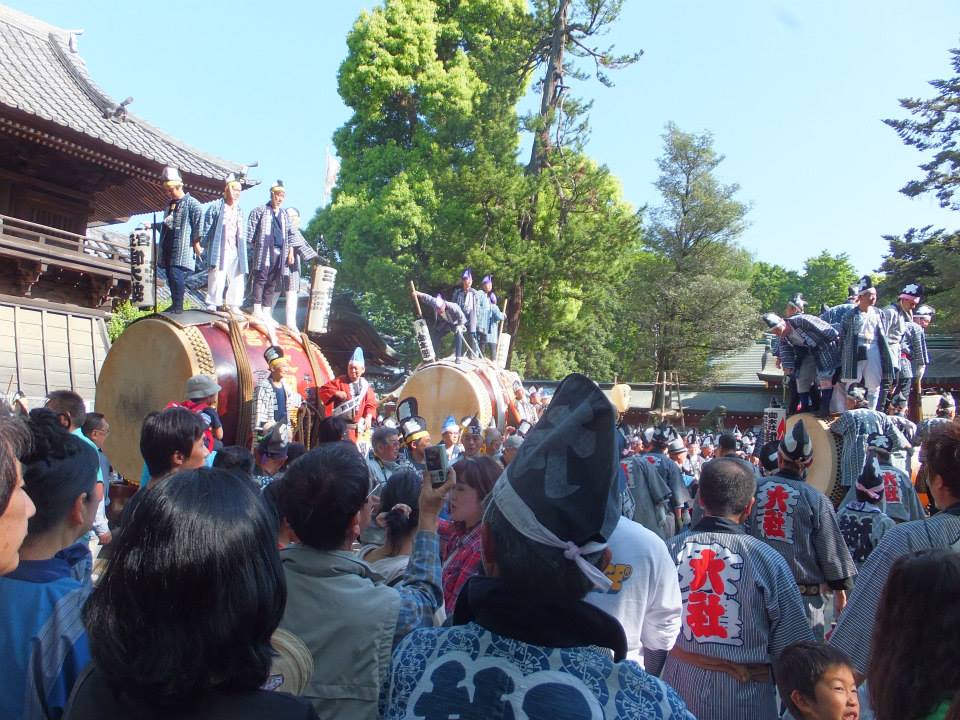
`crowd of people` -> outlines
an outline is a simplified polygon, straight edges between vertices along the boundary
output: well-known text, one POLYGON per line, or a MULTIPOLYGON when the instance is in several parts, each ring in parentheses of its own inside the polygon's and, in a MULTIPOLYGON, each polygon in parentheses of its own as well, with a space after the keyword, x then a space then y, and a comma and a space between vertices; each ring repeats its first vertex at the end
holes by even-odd
MULTIPOLYGON (((356 444, 356 417, 334 412, 322 420, 316 448, 299 446, 276 416, 265 417, 253 449, 224 445, 215 408, 216 382, 190 378, 185 400, 145 417, 140 446, 145 468, 141 487, 120 513, 104 508, 104 488, 113 474, 103 448, 110 418, 88 412, 77 394, 59 390, 25 417, 6 412, 0 422, 0 651, 6 662, 0 689, 0 716, 14 718, 442 718, 499 717, 708 719, 833 718, 923 719, 960 717, 960 680, 950 639, 960 632, 960 432, 948 394, 941 399, 941 416, 903 434, 896 423, 867 431, 861 463, 839 510, 804 478, 817 452, 803 422, 796 422, 779 441, 737 431, 683 434, 667 423, 632 431, 595 382, 571 374, 549 399, 534 397, 540 421, 502 432, 472 417, 448 418, 438 439, 416 413, 374 427, 368 453, 356 444), (912 444, 920 446, 930 508, 925 508, 894 455, 912 444), (432 446, 447 455, 447 477, 431 474, 426 455, 432 446)), ((364 396, 361 355, 354 355, 341 398, 331 385, 330 407, 364 396)), ((874 412, 854 387, 848 413, 874 412)))
POLYGON ((787 303, 783 316, 770 312, 762 317, 777 341, 773 350, 777 363, 787 377, 790 392, 789 413, 815 411, 825 419, 835 410, 843 410, 842 395, 834 399, 837 387, 847 394, 856 384, 863 388, 865 407, 883 411, 891 404, 905 408, 921 382, 930 359, 924 332, 935 316, 935 309, 921 302, 925 291, 921 284, 912 282, 903 286, 895 301, 881 310, 876 307, 877 293, 870 276, 865 276, 849 287, 849 300, 835 307, 821 306, 819 316, 807 312, 807 302, 799 292, 787 303))

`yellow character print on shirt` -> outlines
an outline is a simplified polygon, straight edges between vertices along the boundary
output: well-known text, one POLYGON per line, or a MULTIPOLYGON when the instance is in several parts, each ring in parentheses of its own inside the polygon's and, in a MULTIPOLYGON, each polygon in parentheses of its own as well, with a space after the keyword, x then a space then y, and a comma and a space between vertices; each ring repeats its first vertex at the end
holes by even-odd
POLYGON ((606 567, 604 573, 613 583, 611 587, 607 592, 611 594, 620 592, 624 583, 632 574, 632 566, 628 564, 611 564, 606 567))

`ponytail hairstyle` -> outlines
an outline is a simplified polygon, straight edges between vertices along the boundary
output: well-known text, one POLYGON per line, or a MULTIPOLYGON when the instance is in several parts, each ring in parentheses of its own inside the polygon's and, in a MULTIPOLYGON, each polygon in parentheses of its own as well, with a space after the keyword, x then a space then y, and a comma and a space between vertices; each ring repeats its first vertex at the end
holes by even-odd
POLYGON ((24 467, 23 477, 26 491, 36 507, 36 513, 28 522, 28 534, 33 535, 45 532, 55 526, 67 516, 77 497, 87 494, 89 502, 93 497, 99 466, 99 458, 95 450, 83 440, 73 435, 60 423, 58 413, 46 408, 38 408, 30 412, 27 424, 31 435, 32 447, 21 457, 24 467))
POLYGON ((380 496, 380 504, 381 512, 377 515, 378 523, 386 528, 386 543, 388 547, 397 548, 416 530, 419 520, 418 504, 422 481, 420 473, 412 469, 404 469, 392 474, 385 484, 380 496))

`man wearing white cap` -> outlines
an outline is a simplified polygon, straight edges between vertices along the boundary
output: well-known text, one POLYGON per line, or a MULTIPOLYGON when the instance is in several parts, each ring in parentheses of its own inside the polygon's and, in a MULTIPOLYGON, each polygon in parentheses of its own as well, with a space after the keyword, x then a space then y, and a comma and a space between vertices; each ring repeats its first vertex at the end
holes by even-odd
POLYGON ((687 720, 691 718, 673 689, 633 663, 624 663, 628 645, 620 622, 582 599, 593 586, 607 591, 614 583, 603 572, 611 557, 608 544, 619 519, 620 497, 617 479, 616 411, 595 383, 581 375, 570 375, 561 383, 549 408, 491 491, 481 528, 485 576, 473 576, 460 592, 450 627, 417 629, 396 645, 386 689, 384 717, 390 720, 417 716, 429 720, 453 717, 648 718, 652 720, 687 720))
POLYGON ((900 368, 902 385, 904 389, 902 393, 908 407, 910 398, 914 391, 920 394, 922 379, 930 362, 930 358, 926 338, 926 329, 933 319, 935 312, 931 306, 925 304, 917 307, 912 311, 912 322, 908 323, 901 338, 900 349, 900 368))
POLYGON ((370 429, 377 412, 377 400, 372 388, 363 376, 365 369, 365 361, 362 348, 357 347, 347 365, 346 374, 338 376, 321 386, 318 391, 320 400, 324 405, 328 415, 340 416, 347 422, 350 439, 354 443, 370 429))
POLYGON ((184 191, 183 180, 178 170, 172 167, 166 167, 163 173, 164 187, 170 202, 164 211, 164 220, 153 227, 159 231, 159 256, 157 266, 165 269, 172 301, 170 312, 175 314, 183 312, 183 305, 186 275, 195 270, 195 260, 202 258, 201 229, 203 211, 200 202, 184 191))
POLYGON ((813 459, 813 443, 802 422, 797 422, 783 437, 778 447, 778 473, 763 478, 758 487, 748 528, 752 535, 767 543, 787 561, 803 600, 804 609, 811 628, 819 641, 824 639, 826 599, 822 590, 824 584, 833 590, 836 613, 841 612, 857 571, 840 531, 832 504, 828 498, 803 479, 813 459))
POLYGON ((480 352, 477 338, 478 324, 481 313, 481 306, 483 295, 479 290, 473 289, 472 285, 473 279, 471 268, 466 268, 461 275, 461 286, 454 289, 452 296, 453 301, 461 308, 466 318, 466 327, 467 341, 470 348, 479 356, 480 352))
POLYGON ((435 310, 435 320, 432 333, 433 346, 439 349, 440 340, 447 334, 453 331, 455 338, 454 342, 456 362, 460 362, 463 352, 463 337, 468 321, 462 309, 454 302, 448 302, 439 294, 433 297, 425 293, 414 291, 413 294, 418 300, 421 305, 425 305, 435 310))
MULTIPOLYGON (((810 410, 812 403, 809 389, 815 379, 818 384, 821 396, 819 413, 821 417, 829 417, 829 409, 833 391, 833 378, 840 359, 839 335, 834 327, 816 316, 796 312, 788 318, 781 318, 773 313, 767 313, 762 317, 770 331, 780 339, 778 353, 784 373, 789 376, 804 374, 804 378, 797 383, 800 412, 810 410)), ((795 406, 788 409, 789 415, 798 410, 795 406)))

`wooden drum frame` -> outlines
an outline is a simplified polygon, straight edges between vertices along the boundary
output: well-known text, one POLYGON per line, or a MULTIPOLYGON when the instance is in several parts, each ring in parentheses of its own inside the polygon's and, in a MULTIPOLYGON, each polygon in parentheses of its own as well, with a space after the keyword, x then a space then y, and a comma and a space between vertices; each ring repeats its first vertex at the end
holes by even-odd
MULTIPOLYGON (((149 412, 163 409, 168 403, 183 401, 187 378, 197 374, 205 374, 215 378, 222 388, 218 396, 217 409, 223 422, 224 444, 249 446, 251 441, 250 417, 253 387, 269 372, 262 352, 272 343, 261 327, 244 319, 235 326, 235 337, 224 315, 203 311, 189 311, 180 315, 154 314, 133 322, 112 346, 106 357, 97 383, 96 411, 104 414, 111 427, 104 449, 115 469, 133 483, 139 479, 143 463, 139 448, 142 421, 149 412), (244 356, 238 359, 233 348, 240 343, 245 350, 244 356)), ((276 334, 279 346, 283 349, 297 383, 298 392, 306 399, 307 391, 332 379, 335 374, 319 349, 310 342, 309 355, 300 336, 279 327, 276 334)))
POLYGON ((421 364, 411 375, 400 390, 398 403, 412 397, 417 400, 419 415, 425 419, 430 433, 435 442, 439 441, 442 424, 446 417, 451 415, 458 421, 467 416, 476 416, 483 428, 493 424, 502 432, 507 425, 515 426, 524 418, 514 399, 513 383, 520 381, 519 374, 500 368, 491 360, 462 358, 458 364, 450 359, 421 364))

